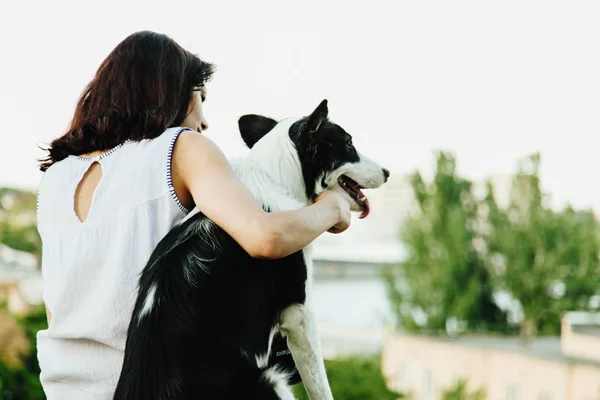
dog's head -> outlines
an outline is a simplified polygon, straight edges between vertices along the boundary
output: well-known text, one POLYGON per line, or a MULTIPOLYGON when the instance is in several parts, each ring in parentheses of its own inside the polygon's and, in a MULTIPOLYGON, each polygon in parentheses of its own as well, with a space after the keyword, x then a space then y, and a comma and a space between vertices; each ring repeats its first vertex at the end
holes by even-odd
POLYGON ((312 201, 318 194, 325 190, 337 191, 347 196, 353 202, 352 211, 362 211, 361 219, 369 214, 369 203, 361 189, 377 188, 387 181, 389 171, 359 153, 352 143, 352 138, 343 128, 329 120, 327 100, 323 100, 310 115, 300 118, 290 118, 279 121, 264 116, 252 114, 242 116, 238 123, 242 137, 254 159, 269 159, 274 161, 269 168, 285 186, 293 185, 292 191, 300 191, 308 202, 312 201))

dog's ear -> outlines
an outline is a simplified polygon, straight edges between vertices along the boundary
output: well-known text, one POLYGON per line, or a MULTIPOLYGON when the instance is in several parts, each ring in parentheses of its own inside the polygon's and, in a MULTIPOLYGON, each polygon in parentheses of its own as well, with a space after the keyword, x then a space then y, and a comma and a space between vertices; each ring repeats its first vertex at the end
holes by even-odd
POLYGON ((312 113, 307 119, 307 123, 306 125, 308 134, 312 134, 318 131, 323 122, 327 120, 328 114, 328 102, 325 98, 319 105, 312 113))
POLYGON ((264 116, 252 114, 244 115, 237 121, 242 138, 248 147, 252 148, 256 142, 257 142, 277 125, 277 121, 264 116))

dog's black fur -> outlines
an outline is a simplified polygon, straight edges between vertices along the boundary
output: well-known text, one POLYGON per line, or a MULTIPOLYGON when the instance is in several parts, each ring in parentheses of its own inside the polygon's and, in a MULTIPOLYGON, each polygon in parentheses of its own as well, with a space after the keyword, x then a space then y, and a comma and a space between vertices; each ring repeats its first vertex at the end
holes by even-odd
MULTIPOLYGON (((268 355, 272 331, 280 322, 280 315, 289 305, 306 303, 305 285, 310 277, 303 251, 276 260, 254 259, 227 234, 201 213, 197 213, 172 229, 156 247, 140 278, 138 295, 128 332, 123 366, 114 399, 156 400, 161 399, 201 399, 222 400, 229 399, 262 400, 279 399, 274 383, 265 377, 266 366, 257 361, 256 356, 268 355)), ((289 137, 300 159, 306 202, 310 203, 319 190, 326 188, 326 176, 342 164, 358 162, 360 157, 352 145, 351 138, 342 128, 327 119, 327 104, 325 100, 312 114, 293 123, 289 129, 289 137)), ((251 148, 279 123, 271 119, 255 115, 246 115, 238 121, 243 140, 251 148)), ((266 211, 274 211, 282 207, 268 196, 259 200, 266 211)))

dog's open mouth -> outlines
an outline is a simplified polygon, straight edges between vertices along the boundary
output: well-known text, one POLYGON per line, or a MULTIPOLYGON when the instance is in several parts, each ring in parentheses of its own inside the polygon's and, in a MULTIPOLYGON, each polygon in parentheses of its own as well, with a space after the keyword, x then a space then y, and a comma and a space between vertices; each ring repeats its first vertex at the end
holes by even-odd
POLYGON ((354 199, 357 204, 362 208, 362 212, 359 217, 360 219, 364 218, 368 215, 370 210, 368 200, 361 190, 363 188, 356 182, 347 176, 345 175, 341 175, 338 180, 341 187, 348 193, 350 197, 354 199))

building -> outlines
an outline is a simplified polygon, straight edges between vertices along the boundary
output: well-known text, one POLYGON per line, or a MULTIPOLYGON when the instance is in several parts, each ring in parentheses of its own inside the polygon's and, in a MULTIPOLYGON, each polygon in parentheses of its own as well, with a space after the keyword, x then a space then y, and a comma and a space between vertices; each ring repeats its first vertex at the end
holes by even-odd
POLYGON ((389 264, 396 264, 402 261, 405 256, 405 247, 399 242, 393 243, 367 243, 352 245, 341 245, 315 246, 311 254, 315 264, 314 273, 315 280, 324 279, 356 279, 378 277, 381 275, 381 266, 389 264))
POLYGON ((458 379, 467 379, 469 390, 484 389, 488 400, 600 400, 600 314, 576 313, 567 313, 562 320, 561 337, 536 338, 526 345, 517 338, 472 337, 447 338, 407 335, 388 335, 384 340, 382 355, 382 369, 390 387, 405 393, 411 393, 413 399, 424 400, 440 400, 442 391, 452 387, 458 379))
POLYGON ((42 279, 41 274, 38 268, 38 261, 36 257, 29 253, 15 250, 5 245, 0 244, 0 302, 6 302, 8 310, 12 313, 17 314, 25 314, 32 310, 33 308, 42 304, 42 279))

